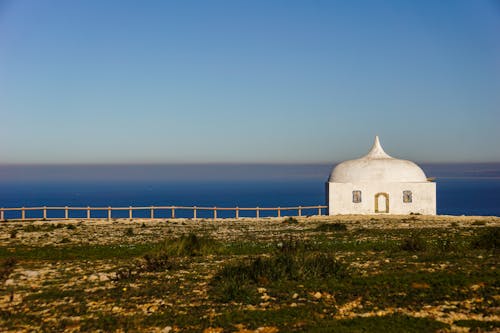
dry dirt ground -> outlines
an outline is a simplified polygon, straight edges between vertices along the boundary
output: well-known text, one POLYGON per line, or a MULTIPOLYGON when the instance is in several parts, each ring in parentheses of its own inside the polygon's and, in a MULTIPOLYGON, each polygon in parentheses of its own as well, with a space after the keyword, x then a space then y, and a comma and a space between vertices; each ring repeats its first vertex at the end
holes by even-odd
POLYGON ((347 216, 287 218, 196 220, 178 219, 91 220, 40 221, 32 222, 0 222, 0 332, 64 331, 231 332, 339 331, 396 332, 500 332, 500 283, 498 265, 498 241, 500 218, 496 217, 413 216, 347 216))

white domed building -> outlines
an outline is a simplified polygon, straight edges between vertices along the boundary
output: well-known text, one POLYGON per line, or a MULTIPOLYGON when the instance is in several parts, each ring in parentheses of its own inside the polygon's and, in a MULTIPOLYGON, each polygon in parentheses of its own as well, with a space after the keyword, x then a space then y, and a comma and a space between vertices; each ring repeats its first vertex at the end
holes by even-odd
POLYGON ((413 162, 394 158, 384 152, 377 135, 373 146, 368 154, 358 159, 345 161, 337 165, 331 172, 327 185, 327 202, 329 215, 338 214, 405 214, 416 213, 430 215, 436 215, 436 183, 429 181, 421 168, 413 162))

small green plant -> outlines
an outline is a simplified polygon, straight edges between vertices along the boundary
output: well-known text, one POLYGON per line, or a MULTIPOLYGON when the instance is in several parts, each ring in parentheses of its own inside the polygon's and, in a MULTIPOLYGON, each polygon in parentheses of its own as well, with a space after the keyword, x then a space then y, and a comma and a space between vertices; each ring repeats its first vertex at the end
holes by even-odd
POLYGON ((496 329, 500 328, 500 321, 489 321, 467 320, 459 320, 454 322, 455 325, 463 327, 468 327, 470 328, 470 332, 484 332, 489 331, 493 332, 497 330, 496 329))
POLYGON ((15 266, 17 263, 17 259, 10 257, 0 261, 0 281, 5 281, 13 271, 15 266))
POLYGON ((167 254, 162 252, 158 252, 160 253, 146 254, 143 258, 143 263, 141 267, 144 271, 149 272, 155 272, 162 271, 167 269, 171 269, 173 266, 172 262, 167 254))
POLYGON ((347 231, 347 227, 345 224, 341 223, 322 223, 315 228, 315 231, 322 232, 336 232, 347 231))
POLYGON ((296 218, 292 217, 289 217, 285 218, 282 222, 282 223, 289 224, 298 224, 298 220, 296 218))
POLYGON ((436 241, 435 246, 438 252, 447 253, 454 252, 458 250, 458 245, 456 241, 449 237, 445 237, 443 238, 438 238, 436 241))
POLYGON ((125 232, 125 236, 128 236, 129 237, 134 235, 134 231, 132 227, 130 227, 126 229, 125 232))
POLYGON ((60 223, 56 224, 51 223, 37 224, 31 223, 24 226, 22 230, 25 232, 49 232, 58 229, 62 228, 66 225, 60 223))
POLYGON ((115 280, 119 281, 122 280, 129 280, 135 278, 141 274, 147 272, 157 272, 171 269, 175 266, 173 262, 166 253, 160 251, 156 251, 145 255, 139 260, 128 266, 122 267, 117 270, 115 280))
POLYGON ((191 233, 172 240, 170 239, 165 240, 160 246, 161 250, 170 255, 177 256, 196 256, 221 253, 223 250, 223 245, 219 242, 211 238, 207 237, 200 237, 195 234, 191 233))
POLYGON ((411 252, 418 252, 426 250, 427 246, 427 244, 423 238, 419 235, 418 234, 414 234, 407 237, 403 239, 400 245, 400 249, 404 251, 411 252))
POLYGON ((471 244, 472 248, 477 249, 496 250, 500 249, 500 227, 488 227, 483 229, 481 233, 473 240, 471 244))
POLYGON ((295 255, 298 253, 303 253, 312 250, 312 244, 291 237, 282 240, 274 245, 276 249, 275 254, 295 255))

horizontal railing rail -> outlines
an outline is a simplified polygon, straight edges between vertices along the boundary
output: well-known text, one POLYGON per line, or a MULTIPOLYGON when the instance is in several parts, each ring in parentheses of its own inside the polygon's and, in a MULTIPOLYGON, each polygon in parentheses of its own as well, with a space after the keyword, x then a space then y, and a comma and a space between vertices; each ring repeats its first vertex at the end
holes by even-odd
POLYGON ((191 218, 195 220, 200 218, 199 212, 212 211, 212 216, 202 218, 210 218, 214 219, 223 218, 241 218, 240 212, 255 212, 255 216, 242 216, 246 218, 258 218, 263 217, 261 212, 276 212, 276 215, 264 217, 283 217, 283 212, 292 212, 292 215, 287 214, 286 216, 304 216, 304 212, 314 212, 306 215, 323 215, 323 210, 327 208, 326 204, 316 206, 296 206, 274 207, 221 207, 199 206, 142 206, 100 207, 82 206, 78 207, 66 206, 15 207, 0 208, 0 221, 16 220, 26 221, 41 220, 84 219, 88 220, 95 219, 106 219, 108 220, 120 218, 131 219, 135 218, 146 219, 177 218, 176 211, 191 211, 192 214, 181 218, 191 218), (124 217, 113 217, 113 211, 126 211, 129 213, 124 217), (134 217, 134 211, 149 211, 148 216, 134 217), (28 217, 26 212, 34 212, 41 212, 41 217, 28 217), (56 211, 63 212, 63 216, 49 216, 48 211, 56 211), (227 212, 234 211, 234 215, 222 217, 217 212, 227 212), (85 216, 71 216, 71 213, 76 211, 85 212, 85 216), (108 213, 103 216, 92 216, 92 212, 101 212, 103 211, 108 213), (17 217, 6 216, 16 212, 21 215, 17 217), (169 213, 162 213, 159 211, 168 211, 169 213), (293 215, 294 211, 297 215, 293 215))

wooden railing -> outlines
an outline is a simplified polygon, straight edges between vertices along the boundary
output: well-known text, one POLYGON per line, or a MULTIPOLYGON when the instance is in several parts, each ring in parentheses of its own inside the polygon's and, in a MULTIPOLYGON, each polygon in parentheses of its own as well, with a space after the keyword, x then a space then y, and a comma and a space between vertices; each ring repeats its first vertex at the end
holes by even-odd
POLYGON ((193 212, 186 218, 199 219, 198 213, 202 211, 213 211, 209 218, 218 219, 217 212, 226 211, 233 211, 236 219, 240 218, 240 212, 255 212, 255 216, 243 216, 246 218, 261 218, 261 212, 268 212, 272 211, 276 212, 276 217, 282 217, 282 212, 292 212, 292 215, 287 214, 286 216, 304 216, 304 211, 311 211, 314 213, 308 215, 323 215, 323 211, 327 206, 317 205, 319 206, 272 207, 209 207, 187 206, 168 206, 118 207, 70 207, 66 206, 62 207, 28 207, 6 208, 0 208, 0 221, 15 220, 25 221, 42 220, 58 220, 81 219, 91 220, 92 219, 105 219, 109 220, 113 219, 113 211, 128 211, 128 219, 132 220, 134 216, 134 211, 149 211, 146 217, 135 217, 145 219, 176 218, 176 211, 189 211, 193 212), (63 217, 50 217, 48 211, 56 211, 63 212, 63 217), (103 217, 93 217, 91 213, 96 211, 104 211, 108 213, 103 217), (27 212, 37 211, 42 213, 41 217, 27 217, 27 212), (7 218, 7 212, 20 212, 20 218, 7 218), (70 213, 76 211, 85 211, 84 217, 72 217, 70 213), (157 214, 158 210, 169 211, 168 216, 157 214), (295 211, 296 215, 293 215, 295 211))

